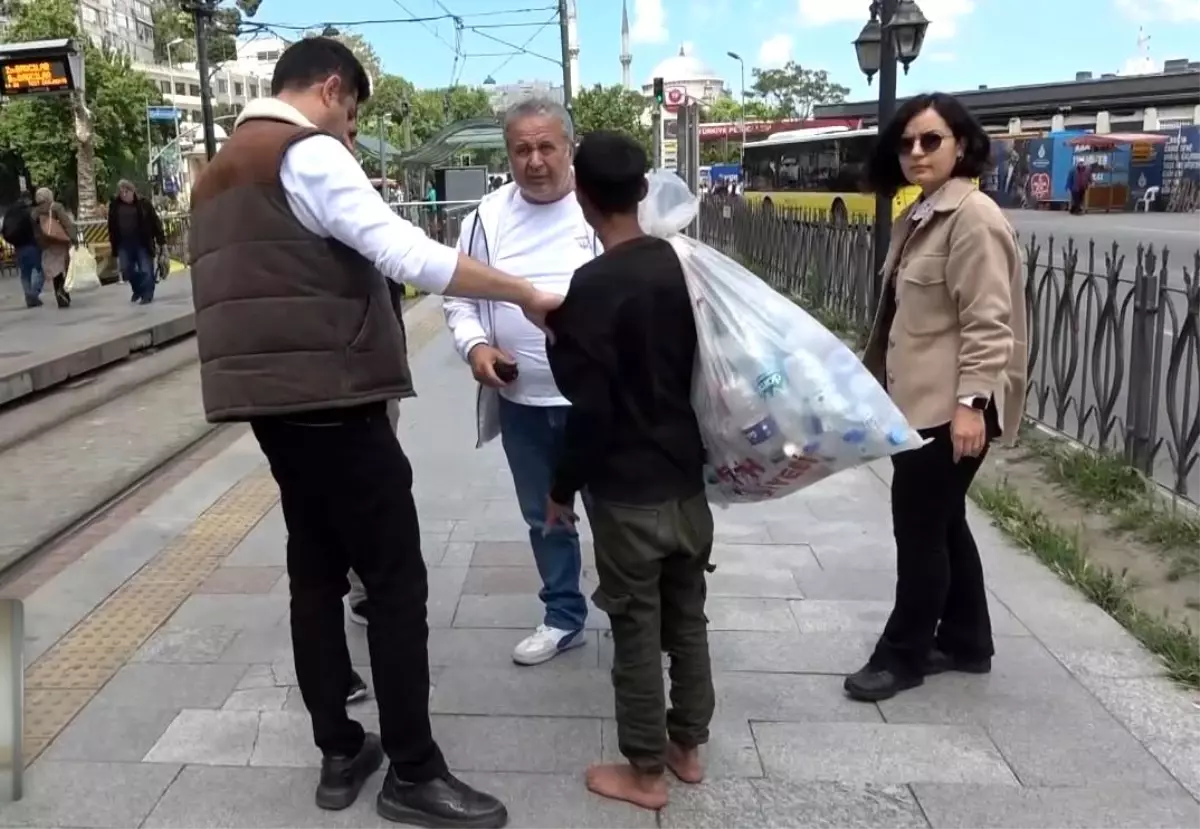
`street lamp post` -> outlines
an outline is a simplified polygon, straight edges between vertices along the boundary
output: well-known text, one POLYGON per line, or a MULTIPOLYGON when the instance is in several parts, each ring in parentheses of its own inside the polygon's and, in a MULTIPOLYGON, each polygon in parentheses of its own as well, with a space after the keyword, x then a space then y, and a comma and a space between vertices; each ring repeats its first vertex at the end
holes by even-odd
MULTIPOLYGON (((877 112, 877 123, 881 131, 891 119, 896 109, 896 63, 902 63, 906 75, 911 64, 919 55, 929 23, 914 0, 873 0, 870 5, 870 18, 854 43, 859 66, 869 83, 877 72, 880 79, 877 112)), ((874 232, 874 251, 872 293, 872 310, 878 307, 882 292, 883 266, 891 239, 893 193, 877 193, 874 232)))
POLYGON ((174 137, 177 145, 179 136, 179 112, 176 103, 176 97, 174 67, 172 55, 172 48, 183 43, 185 38, 176 38, 166 43, 165 48, 168 64, 168 75, 171 92, 171 98, 172 108, 176 110, 174 120, 174 137))
POLYGON ((740 109, 741 119, 741 148, 739 165, 740 171, 740 176, 744 176, 745 145, 747 136, 746 119, 746 96, 745 73, 745 64, 743 58, 737 53, 731 51, 726 54, 738 62, 740 67, 740 87, 741 105, 740 109))

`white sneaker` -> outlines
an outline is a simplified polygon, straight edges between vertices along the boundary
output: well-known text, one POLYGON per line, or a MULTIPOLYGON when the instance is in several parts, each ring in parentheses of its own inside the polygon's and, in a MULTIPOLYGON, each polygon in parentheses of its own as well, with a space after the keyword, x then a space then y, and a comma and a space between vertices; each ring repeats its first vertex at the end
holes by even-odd
POLYGON ((571 631, 554 628, 543 624, 538 627, 535 632, 517 645, 513 653, 513 661, 519 665, 532 666, 546 662, 562 652, 585 644, 583 630, 571 631))

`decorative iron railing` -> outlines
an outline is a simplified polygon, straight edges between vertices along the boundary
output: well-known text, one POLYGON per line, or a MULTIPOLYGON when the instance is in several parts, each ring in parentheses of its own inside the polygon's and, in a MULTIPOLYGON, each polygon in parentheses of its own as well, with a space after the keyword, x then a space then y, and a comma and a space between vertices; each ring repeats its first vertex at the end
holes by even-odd
MULTIPOLYGON (((1032 236, 1023 242, 1027 269, 1025 289, 1029 331, 1029 387, 1027 417, 1098 451, 1117 454, 1171 491, 1194 502, 1200 500, 1200 248, 1180 258, 1169 250, 1140 245, 1135 249, 1032 236)), ((737 201, 709 199, 702 205, 700 231, 702 239, 752 267, 772 286, 859 333, 869 325, 872 265, 872 234, 869 224, 832 224, 818 216, 767 210, 737 201)))

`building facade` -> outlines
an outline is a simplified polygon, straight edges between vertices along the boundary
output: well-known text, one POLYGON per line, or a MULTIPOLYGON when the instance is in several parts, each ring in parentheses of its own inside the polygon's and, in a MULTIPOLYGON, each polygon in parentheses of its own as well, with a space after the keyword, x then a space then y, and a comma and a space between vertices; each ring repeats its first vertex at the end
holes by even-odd
POLYGON ((530 98, 546 98, 561 104, 564 100, 563 87, 544 81, 519 82, 508 84, 488 84, 483 87, 488 94, 491 107, 495 112, 502 112, 514 105, 530 98))
POLYGON ((80 0, 80 20, 83 31, 97 47, 125 54, 135 63, 148 64, 155 62, 154 41, 153 2, 149 0, 80 0))

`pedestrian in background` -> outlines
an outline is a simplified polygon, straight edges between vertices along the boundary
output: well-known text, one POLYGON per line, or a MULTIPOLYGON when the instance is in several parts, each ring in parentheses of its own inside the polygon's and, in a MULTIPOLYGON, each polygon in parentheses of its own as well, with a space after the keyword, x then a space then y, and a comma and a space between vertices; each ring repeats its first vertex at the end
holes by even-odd
POLYGON ((117 194, 109 204, 107 221, 112 253, 118 258, 119 268, 131 289, 131 302, 149 304, 153 301, 156 282, 155 271, 155 251, 165 249, 166 243, 164 228, 156 210, 150 201, 140 197, 134 185, 129 180, 121 180, 118 185, 117 194))
POLYGON ((43 304, 40 296, 44 283, 44 276, 41 251, 38 245, 29 197, 23 192, 18 201, 5 213, 0 234, 14 248, 25 303, 28 308, 38 307, 43 304))
POLYGON ((76 224, 67 209, 55 200, 53 192, 48 188, 38 188, 35 194, 35 204, 32 211, 37 244, 40 249, 43 275, 50 278, 53 287, 56 303, 59 308, 68 308, 72 301, 66 285, 66 275, 70 262, 71 250, 78 245, 76 224))
POLYGON ((1025 401, 1027 356, 1023 265, 1017 237, 998 206, 971 183, 984 174, 990 162, 990 139, 957 98, 936 92, 909 99, 882 131, 867 169, 868 185, 889 196, 908 183, 921 187, 921 197, 897 219, 884 267, 884 291, 863 359, 907 419, 930 443, 893 457, 892 516, 897 553, 897 583, 894 607, 867 665, 844 681, 845 691, 854 699, 876 702, 923 683, 925 676, 951 670, 989 673, 994 649, 982 564, 966 516, 966 495, 993 439, 1016 439, 1025 401))

